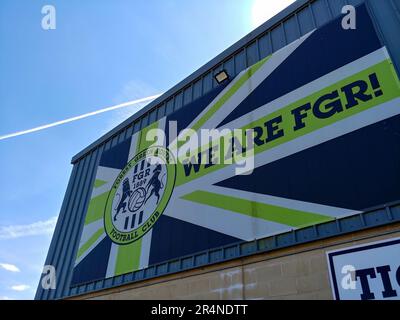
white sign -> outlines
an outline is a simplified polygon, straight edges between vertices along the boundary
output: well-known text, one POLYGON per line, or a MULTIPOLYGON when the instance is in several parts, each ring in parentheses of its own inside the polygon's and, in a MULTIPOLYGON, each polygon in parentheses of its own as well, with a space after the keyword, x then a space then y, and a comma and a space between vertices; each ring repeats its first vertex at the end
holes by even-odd
POLYGON ((400 300, 400 238, 393 238, 393 239, 366 244, 333 251, 327 252, 327 256, 330 274, 331 283, 334 297, 338 300, 400 300))

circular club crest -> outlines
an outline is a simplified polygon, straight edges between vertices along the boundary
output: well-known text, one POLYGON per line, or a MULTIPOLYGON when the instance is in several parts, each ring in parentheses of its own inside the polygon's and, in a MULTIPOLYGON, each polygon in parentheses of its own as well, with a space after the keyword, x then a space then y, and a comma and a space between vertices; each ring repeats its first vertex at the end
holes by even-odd
POLYGON ((140 152, 131 159, 126 166, 120 173, 114 183, 109 193, 106 204, 104 215, 105 230, 112 241, 118 244, 129 244, 139 239, 150 230, 166 208, 175 184, 176 172, 175 164, 171 161, 172 156, 168 149, 161 147, 151 147, 140 152))

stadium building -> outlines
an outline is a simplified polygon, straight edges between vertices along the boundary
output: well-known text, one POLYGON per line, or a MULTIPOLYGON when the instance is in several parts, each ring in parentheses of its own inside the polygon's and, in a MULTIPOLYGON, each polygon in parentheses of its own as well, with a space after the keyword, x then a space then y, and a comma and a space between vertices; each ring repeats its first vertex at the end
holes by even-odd
POLYGON ((35 299, 371 299, 400 299, 400 0, 298 0, 290 6, 233 45, 181 82, 72 158, 73 168, 45 264, 54 266, 56 273, 55 287, 42 287, 48 274, 43 274, 35 299), (224 134, 210 142, 200 143, 188 157, 183 150, 204 129, 217 129, 224 134), (155 128, 165 133, 164 139, 148 140, 155 128), (216 140, 223 141, 224 148, 213 147, 216 140), (239 138, 229 133, 239 129, 242 134, 239 138), (198 157, 208 162, 190 162, 198 157))

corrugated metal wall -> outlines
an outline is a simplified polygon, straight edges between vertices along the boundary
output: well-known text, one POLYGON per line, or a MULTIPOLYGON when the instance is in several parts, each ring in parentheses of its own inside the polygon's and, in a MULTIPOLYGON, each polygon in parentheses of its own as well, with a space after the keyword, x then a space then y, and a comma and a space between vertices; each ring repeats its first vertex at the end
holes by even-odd
MULTIPOLYGON (((46 261, 46 265, 54 265, 57 272, 57 282, 55 290, 42 290, 40 283, 36 295, 36 299, 54 299, 112 286, 117 284, 113 278, 70 289, 69 284, 71 279, 74 260, 93 182, 96 168, 102 152, 128 138, 134 133, 158 119, 182 107, 206 93, 217 85, 213 75, 224 68, 232 77, 244 69, 302 36, 312 30, 322 25, 341 14, 342 7, 347 4, 359 5, 365 0, 318 0, 312 1, 298 0, 287 9, 258 28, 197 71, 147 107, 141 112, 129 119, 73 158, 74 165, 46 261)), ((368 6, 375 21, 379 33, 387 45, 398 70, 400 70, 400 46, 398 38, 400 27, 400 0, 367 0, 368 6)))

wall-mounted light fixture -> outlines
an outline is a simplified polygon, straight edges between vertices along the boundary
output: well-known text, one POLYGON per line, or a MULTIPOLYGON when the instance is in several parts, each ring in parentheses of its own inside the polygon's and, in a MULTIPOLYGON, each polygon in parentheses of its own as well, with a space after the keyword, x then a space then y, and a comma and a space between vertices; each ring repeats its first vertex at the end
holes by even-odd
POLYGON ((221 71, 214 75, 214 77, 218 84, 220 84, 229 78, 229 77, 228 73, 224 70, 221 71))

